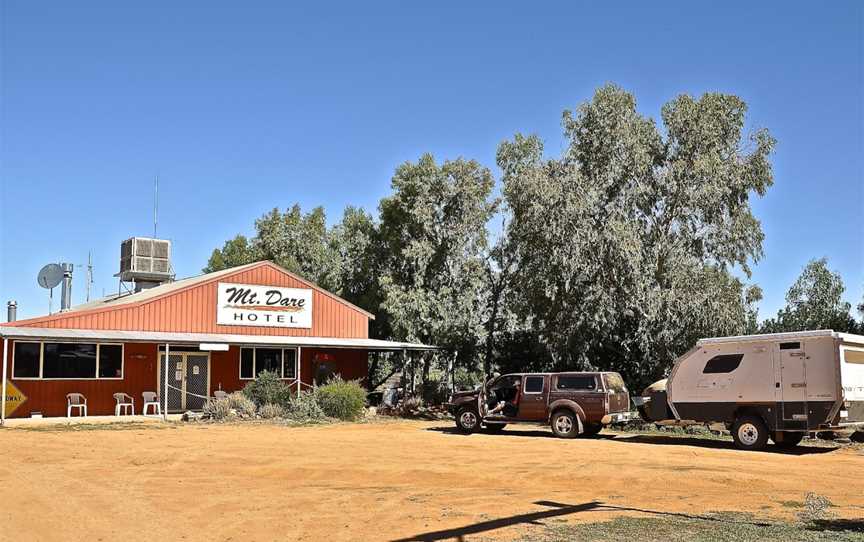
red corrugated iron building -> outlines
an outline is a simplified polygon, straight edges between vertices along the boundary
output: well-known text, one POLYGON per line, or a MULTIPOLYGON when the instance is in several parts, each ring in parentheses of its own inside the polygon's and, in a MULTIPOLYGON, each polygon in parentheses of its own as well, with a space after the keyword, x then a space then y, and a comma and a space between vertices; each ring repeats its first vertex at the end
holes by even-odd
POLYGON ((141 414, 143 392, 156 392, 170 411, 196 410, 219 389, 230 393, 240 389, 262 370, 273 370, 294 387, 312 386, 337 373, 346 379, 367 379, 368 352, 420 350, 430 348, 423 345, 368 339, 369 320, 375 316, 267 260, 168 283, 140 291, 99 300, 54 314, 0 325, 5 347, 6 383, 20 391, 14 412, 7 406, 8 417, 26 417, 37 411, 45 416, 66 416, 67 393, 82 393, 87 399, 88 415, 112 415, 116 406, 113 394, 121 391, 135 398, 135 414, 141 414), (165 374, 165 351, 170 355, 165 374))

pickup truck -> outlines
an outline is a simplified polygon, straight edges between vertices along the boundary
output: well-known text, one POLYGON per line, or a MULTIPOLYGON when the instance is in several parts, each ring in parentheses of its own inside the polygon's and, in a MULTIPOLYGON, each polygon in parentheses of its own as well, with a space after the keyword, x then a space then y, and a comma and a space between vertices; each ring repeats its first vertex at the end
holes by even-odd
POLYGON ((561 372, 557 373, 525 373, 507 374, 495 377, 473 390, 457 392, 452 395, 446 405, 450 413, 454 415, 457 428, 464 433, 473 433, 482 427, 489 431, 499 431, 509 424, 518 423, 549 424, 554 434, 562 438, 570 438, 580 435, 596 435, 605 426, 615 423, 623 423, 631 418, 629 393, 620 374, 613 372, 561 372))

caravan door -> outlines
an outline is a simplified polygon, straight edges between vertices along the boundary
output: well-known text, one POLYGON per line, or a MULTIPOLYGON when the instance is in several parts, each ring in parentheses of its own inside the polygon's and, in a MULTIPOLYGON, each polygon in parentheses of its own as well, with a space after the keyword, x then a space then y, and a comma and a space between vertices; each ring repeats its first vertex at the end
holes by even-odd
POLYGON ((806 357, 805 355, 804 343, 800 341, 779 342, 777 353, 780 363, 780 374, 781 404, 780 409, 782 414, 783 426, 787 428, 806 428, 807 412, 806 357))

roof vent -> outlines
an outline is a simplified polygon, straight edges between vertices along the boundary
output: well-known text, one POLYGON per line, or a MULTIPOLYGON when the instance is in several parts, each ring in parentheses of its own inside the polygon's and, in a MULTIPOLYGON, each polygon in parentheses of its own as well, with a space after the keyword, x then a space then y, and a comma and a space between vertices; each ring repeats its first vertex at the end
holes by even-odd
POLYGON ((118 275, 123 282, 134 282, 137 290, 153 287, 174 279, 170 262, 170 254, 171 242, 167 240, 141 237, 133 237, 122 242, 121 246, 120 271, 118 275))

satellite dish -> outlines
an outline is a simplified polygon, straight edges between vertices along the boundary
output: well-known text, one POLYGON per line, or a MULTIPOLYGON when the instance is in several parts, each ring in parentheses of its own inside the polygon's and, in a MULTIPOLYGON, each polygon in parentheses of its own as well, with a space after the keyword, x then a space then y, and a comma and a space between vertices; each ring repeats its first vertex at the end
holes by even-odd
POLYGON ((53 263, 44 266, 40 271, 37 277, 37 281, 40 286, 47 289, 51 289, 57 286, 63 280, 63 271, 60 265, 53 263))

